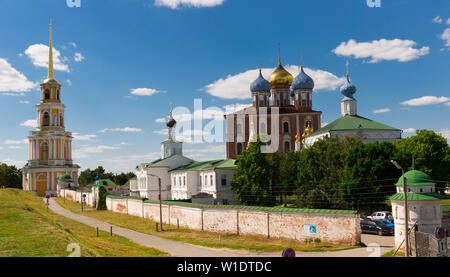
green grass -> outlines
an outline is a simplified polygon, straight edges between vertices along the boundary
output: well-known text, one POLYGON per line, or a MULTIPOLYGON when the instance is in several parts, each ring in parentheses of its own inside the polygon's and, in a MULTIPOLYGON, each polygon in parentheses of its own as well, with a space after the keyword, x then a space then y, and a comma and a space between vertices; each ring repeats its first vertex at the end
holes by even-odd
POLYGON ((442 206, 445 206, 450 205, 450 199, 446 199, 442 200, 442 206))
MULTIPOLYGON (((392 250, 382 255, 381 257, 393 257, 394 251, 395 250, 392 250)), ((405 257, 404 253, 400 252, 397 252, 396 256, 394 257, 405 257)))
MULTIPOLYGON (((91 210, 81 213, 85 216, 91 217, 117 226, 133 230, 139 232, 181 242, 210 247, 262 251, 281 251, 289 246, 297 251, 311 252, 316 251, 336 251, 357 248, 361 246, 344 246, 321 242, 314 244, 308 244, 294 240, 269 238, 264 236, 242 235, 200 231, 184 228, 177 230, 175 225, 164 225, 164 232, 156 232, 156 222, 151 220, 129 215, 116 213, 109 211, 104 211, 91 210)), ((80 204, 66 199, 65 204, 63 198, 55 199, 61 206, 81 215, 80 204)))
POLYGON ((106 232, 100 231, 97 239, 96 234, 96 229, 61 216, 55 214, 47 209, 42 199, 32 194, 16 189, 0 189, 0 257, 65 257, 69 255, 67 248, 70 243, 77 243, 80 247, 82 257, 104 257, 129 256, 134 257, 167 256, 167 254, 158 250, 138 245, 123 237, 117 236, 111 236, 106 232))

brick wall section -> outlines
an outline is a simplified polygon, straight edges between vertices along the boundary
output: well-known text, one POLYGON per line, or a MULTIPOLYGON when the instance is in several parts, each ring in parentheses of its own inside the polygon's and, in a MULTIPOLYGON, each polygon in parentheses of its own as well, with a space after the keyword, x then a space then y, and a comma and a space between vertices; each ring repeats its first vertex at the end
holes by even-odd
MULTIPOLYGON (((302 241, 306 238, 304 231, 304 224, 315 224, 317 227, 317 238, 324 242, 328 242, 345 245, 355 245, 360 243, 361 239, 361 233, 359 225, 359 215, 355 214, 290 212, 279 212, 238 209, 216 208, 204 208, 163 204, 162 208, 163 224, 169 224, 176 225, 178 220, 180 226, 196 230, 203 230, 205 231, 268 236, 276 238, 284 238, 302 241)), ((145 217, 154 221, 159 222, 160 211, 159 204, 144 202, 140 200, 128 199, 107 198, 107 204, 108 210, 120 213, 133 215, 142 217, 142 210, 145 217)))

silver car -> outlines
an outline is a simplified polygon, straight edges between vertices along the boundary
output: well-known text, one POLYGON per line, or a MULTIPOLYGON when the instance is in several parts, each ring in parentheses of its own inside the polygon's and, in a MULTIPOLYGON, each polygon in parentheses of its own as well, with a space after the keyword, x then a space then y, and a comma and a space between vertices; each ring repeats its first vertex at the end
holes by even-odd
POLYGON ((392 213, 387 211, 378 211, 376 212, 375 212, 370 216, 367 217, 373 220, 386 219, 392 221, 393 219, 392 213))

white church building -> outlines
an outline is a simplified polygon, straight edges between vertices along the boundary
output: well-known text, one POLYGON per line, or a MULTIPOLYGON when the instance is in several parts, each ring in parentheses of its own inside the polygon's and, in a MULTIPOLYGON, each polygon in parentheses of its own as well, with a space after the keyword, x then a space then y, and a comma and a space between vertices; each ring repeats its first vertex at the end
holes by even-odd
POLYGON ((342 86, 340 91, 345 96, 341 101, 341 116, 340 118, 308 135, 305 140, 305 145, 308 146, 312 145, 317 141, 327 136, 334 136, 343 139, 347 136, 359 137, 364 143, 368 143, 377 141, 381 142, 385 141, 392 142, 401 139, 402 130, 368 119, 357 114, 357 101, 353 96, 356 92, 356 86, 351 83, 348 73, 346 83, 342 86))
POLYGON ((149 163, 142 163, 136 167, 136 180, 130 180, 130 195, 145 198, 152 200, 159 200, 159 185, 158 176, 161 181, 161 200, 175 200, 198 199, 203 198, 203 203, 218 204, 235 204, 236 202, 234 193, 231 189, 230 181, 234 175, 236 167, 235 160, 231 159, 217 160, 197 162, 182 155, 182 142, 175 140, 175 129, 176 121, 172 118, 172 111, 169 119, 166 124, 168 128, 168 139, 161 143, 161 158, 149 163))

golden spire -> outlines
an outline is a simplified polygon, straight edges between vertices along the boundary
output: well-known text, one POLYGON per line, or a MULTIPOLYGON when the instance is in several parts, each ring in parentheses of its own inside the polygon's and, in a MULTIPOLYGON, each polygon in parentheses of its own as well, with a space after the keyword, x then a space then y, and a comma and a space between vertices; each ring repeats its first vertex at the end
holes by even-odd
POLYGON ((170 118, 172 118, 173 114, 173 105, 171 101, 170 103, 170 118))
POLYGON ((300 67, 303 68, 303 57, 301 53, 300 60, 300 67))
POLYGON ((52 23, 50 18, 50 25, 49 48, 49 59, 48 70, 48 74, 47 81, 50 81, 54 80, 53 60, 53 55, 52 38, 52 23))
POLYGON ((348 78, 349 74, 349 62, 347 59, 346 66, 346 75, 348 78))

